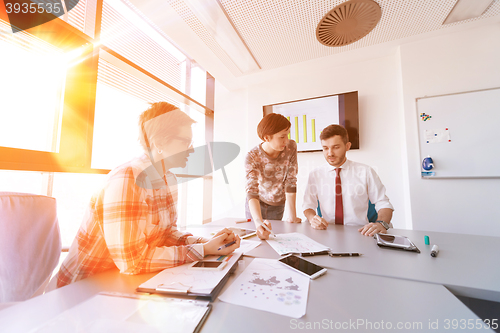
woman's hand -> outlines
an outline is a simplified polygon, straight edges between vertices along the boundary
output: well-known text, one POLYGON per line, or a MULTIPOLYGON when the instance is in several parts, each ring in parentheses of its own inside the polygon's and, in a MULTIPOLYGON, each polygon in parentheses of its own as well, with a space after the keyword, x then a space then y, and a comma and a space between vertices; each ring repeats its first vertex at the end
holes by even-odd
POLYGON ((226 255, 232 252, 236 249, 240 247, 241 240, 239 236, 234 234, 233 232, 226 228, 218 232, 214 237, 204 244, 204 255, 226 255), (233 244, 227 247, 223 247, 227 244, 232 243, 230 242, 234 242, 233 244))
MULTIPOLYGON (((269 239, 269 237, 271 233, 262 226, 261 224, 257 223, 256 224, 256 228, 258 237, 263 240, 269 239)), ((266 225, 270 231, 271 229, 272 231, 272 227, 270 222, 266 220, 265 219, 262 223, 266 225)))
POLYGON ((294 216, 296 217, 292 217, 290 216, 285 218, 282 220, 290 223, 300 223, 302 222, 301 218, 294 216))

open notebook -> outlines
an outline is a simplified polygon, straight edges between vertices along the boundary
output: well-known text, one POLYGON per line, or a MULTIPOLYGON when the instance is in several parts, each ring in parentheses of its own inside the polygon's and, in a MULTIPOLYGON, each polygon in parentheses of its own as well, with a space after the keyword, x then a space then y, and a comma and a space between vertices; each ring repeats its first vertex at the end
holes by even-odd
POLYGON ((51 333, 84 332, 88 333, 115 332, 125 333, 132 332, 150 333, 171 332, 199 332, 211 309, 211 304, 207 301, 168 298, 157 296, 150 296, 115 293, 100 293, 80 304, 67 310, 33 330, 29 333, 39 333, 44 332, 51 333))

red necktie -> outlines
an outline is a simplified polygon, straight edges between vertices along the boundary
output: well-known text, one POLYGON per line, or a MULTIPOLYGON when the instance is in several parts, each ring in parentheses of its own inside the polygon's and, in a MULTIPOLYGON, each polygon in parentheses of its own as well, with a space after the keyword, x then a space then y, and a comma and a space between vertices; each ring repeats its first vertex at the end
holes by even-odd
POLYGON ((335 224, 344 224, 343 217, 343 207, 342 192, 342 188, 340 174, 341 168, 336 168, 335 189, 335 224))

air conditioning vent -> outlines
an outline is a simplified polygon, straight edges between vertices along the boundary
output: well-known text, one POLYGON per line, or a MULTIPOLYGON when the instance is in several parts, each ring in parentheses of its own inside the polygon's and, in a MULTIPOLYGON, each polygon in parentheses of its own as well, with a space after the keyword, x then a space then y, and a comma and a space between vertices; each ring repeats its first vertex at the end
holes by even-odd
POLYGON ((350 0, 337 6, 327 13, 319 23, 316 30, 316 36, 319 42, 326 46, 342 46, 350 44, 362 38, 375 28, 381 17, 381 8, 375 1, 369 0, 350 0))

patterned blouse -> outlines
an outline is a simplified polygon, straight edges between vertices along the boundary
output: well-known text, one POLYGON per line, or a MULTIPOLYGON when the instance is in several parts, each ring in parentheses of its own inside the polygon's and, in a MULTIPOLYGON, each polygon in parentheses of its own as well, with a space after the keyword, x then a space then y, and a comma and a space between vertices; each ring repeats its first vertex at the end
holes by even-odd
POLYGON ((275 158, 271 158, 262 148, 260 144, 249 151, 245 158, 246 180, 246 190, 248 200, 255 198, 267 204, 274 206, 279 206, 284 205, 286 197, 284 193, 296 193, 297 173, 298 169, 297 160, 297 143, 293 140, 289 140, 288 144, 282 152, 275 158))
POLYGON ((125 274, 136 274, 162 270, 188 262, 203 259, 203 244, 187 244, 187 237, 192 234, 179 232, 176 225, 177 217, 176 207, 177 201, 176 177, 168 171, 164 179, 155 172, 157 178, 151 181, 153 186, 140 186, 144 170, 149 176, 154 170, 148 157, 144 155, 113 170, 109 175, 105 185, 92 199, 85 215, 84 220, 71 247, 68 254, 57 275, 57 286, 61 287, 99 272, 115 267, 125 274), (166 186, 165 180, 171 186, 166 186))

